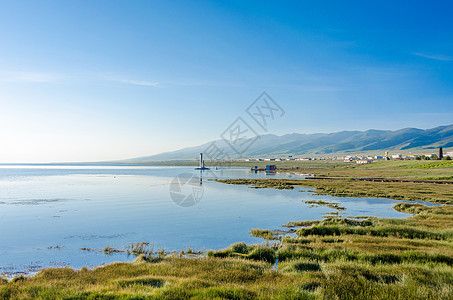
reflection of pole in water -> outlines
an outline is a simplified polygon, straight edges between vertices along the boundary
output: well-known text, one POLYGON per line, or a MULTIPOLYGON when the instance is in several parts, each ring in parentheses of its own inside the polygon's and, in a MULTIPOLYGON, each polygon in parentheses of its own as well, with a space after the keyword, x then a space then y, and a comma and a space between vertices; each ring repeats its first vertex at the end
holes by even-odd
POLYGON ((203 189, 202 182, 203 178, 202 176, 203 172, 201 169, 197 180, 196 176, 198 175, 194 174, 193 175, 192 180, 194 197, 199 201, 200 200, 204 192, 204 187, 203 189))

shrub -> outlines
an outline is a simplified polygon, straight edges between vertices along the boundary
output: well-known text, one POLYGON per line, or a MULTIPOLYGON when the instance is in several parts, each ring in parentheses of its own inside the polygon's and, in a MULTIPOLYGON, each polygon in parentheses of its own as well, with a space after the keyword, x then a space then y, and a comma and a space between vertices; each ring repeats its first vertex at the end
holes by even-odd
POLYGON ((248 252, 248 248, 245 242, 241 242, 233 244, 232 243, 231 248, 230 246, 232 252, 235 253, 247 254, 248 252))
POLYGON ((213 257, 224 258, 229 257, 231 253, 231 250, 229 249, 221 249, 223 250, 213 251, 211 250, 207 253, 209 257, 213 257))
POLYGON ((276 259, 276 254, 275 250, 271 248, 257 247, 255 249, 251 251, 252 252, 247 255, 247 258, 255 260, 264 261, 271 263, 275 263, 276 259))
POLYGON ((265 229, 251 229, 251 235, 255 237, 263 238, 267 240, 277 240, 278 238, 278 234, 277 232, 265 229))

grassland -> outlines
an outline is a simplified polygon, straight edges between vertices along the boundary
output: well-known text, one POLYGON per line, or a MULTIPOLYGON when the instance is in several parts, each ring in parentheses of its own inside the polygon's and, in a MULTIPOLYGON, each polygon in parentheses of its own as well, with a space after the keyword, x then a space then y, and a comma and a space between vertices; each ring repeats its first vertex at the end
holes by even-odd
POLYGON ((306 180, 302 185, 306 187, 311 187, 316 189, 316 193, 320 194, 324 194, 342 197, 365 197, 386 198, 411 201, 418 200, 436 203, 453 204, 453 184, 414 183, 410 182, 380 182, 358 181, 347 179, 339 180, 306 180))
POLYGON ((402 200, 413 201, 418 200, 436 203, 453 204, 453 184, 414 183, 410 182, 391 182, 357 181, 345 178, 346 179, 322 180, 295 180, 273 179, 261 179, 253 180, 243 179, 217 180, 220 182, 231 184, 251 185, 252 187, 267 188, 278 187, 276 188, 300 186, 314 188, 316 194, 330 195, 340 197, 364 197, 387 198, 398 200, 402 200))
MULTIPOLYGON (((261 245, 234 244, 226 249, 208 252, 208 256, 198 256, 192 259, 182 258, 177 255, 150 256, 143 244, 131 245, 130 252, 143 253, 132 263, 117 263, 90 270, 86 268, 75 270, 68 268, 44 270, 32 277, 18 277, 9 281, 0 279, 0 299, 453 299, 453 207, 446 204, 428 207, 420 204, 399 203, 395 202, 394 209, 414 215, 404 219, 382 219, 370 217, 346 218, 333 215, 317 221, 294 220, 286 225, 291 230, 273 231, 265 229, 254 229, 251 233, 264 239, 261 245)), ((453 184, 355 181, 347 178, 335 180, 254 180, 222 181, 231 184, 245 184, 262 188, 288 188, 296 186, 306 186, 314 188, 317 193, 340 196, 381 197, 410 200, 422 200, 439 203, 453 203, 453 184)), ((453 168, 448 167, 430 168, 408 168, 405 162, 398 162, 391 165, 357 166, 338 164, 315 164, 297 170, 303 172, 347 177, 350 170, 356 176, 402 176, 406 178, 418 178, 422 176, 452 176, 453 168), (307 172, 308 168, 320 170, 316 172, 307 172)), ((409 166, 427 164, 423 162, 410 162, 409 166)), ((312 203, 319 206, 325 203, 312 203)))
POLYGON ((453 174, 453 161, 449 161, 445 160, 441 161, 434 160, 430 161, 406 160, 376 161, 370 164, 359 165, 354 162, 347 162, 332 160, 321 160, 317 161, 288 161, 266 162, 253 162, 235 161, 231 163, 231 166, 240 167, 255 167, 253 166, 263 167, 267 164, 271 164, 276 165, 279 171, 288 171, 296 173, 313 174, 320 176, 357 177, 378 177, 389 178, 412 179, 422 179, 429 178, 435 180, 439 178, 452 178, 453 174))
MULTIPOLYGON (((278 272, 291 274, 297 278, 305 278, 306 282, 301 285, 301 289, 309 292, 310 297, 322 299, 451 299, 453 295, 453 207, 448 205, 428 207, 420 204, 397 203, 394 208, 399 211, 416 214, 407 219, 380 219, 376 218, 352 219, 337 217, 328 217, 321 221, 293 223, 290 227, 298 227, 295 237, 283 234, 279 236, 274 232, 255 230, 263 233, 262 237, 271 240, 279 239, 282 243, 269 247, 272 251, 261 254, 261 260, 270 261, 278 261, 278 272)), ((230 248, 210 253, 212 257, 235 257, 239 255, 247 259, 253 259, 250 254, 258 248, 234 245, 230 248)))
MULTIPOLYGON (((304 174, 314 174, 318 176, 334 176, 351 178, 352 177, 376 177, 426 180, 453 180, 453 161, 443 160, 444 161, 432 160, 399 160, 383 161, 385 160, 376 161, 370 164, 358 165, 354 161, 348 162, 333 160, 317 160, 315 161, 288 161, 258 162, 234 161, 225 163, 205 161, 207 166, 214 165, 218 167, 240 167, 251 168, 255 166, 262 168, 269 164, 276 165, 279 171, 285 171, 304 174)), ((180 162, 167 162, 158 164, 169 164, 179 166, 198 166, 198 161, 182 161, 180 162)))
POLYGON ((416 200, 447 204, 453 204, 453 184, 438 184, 418 182, 387 182, 354 180, 358 178, 397 178, 409 180, 413 179, 417 180, 424 179, 450 181, 453 177, 453 168, 450 161, 434 161, 430 162, 422 161, 384 161, 366 165, 359 165, 348 163, 337 163, 333 161, 321 161, 311 164, 306 162, 300 165, 299 169, 283 167, 283 171, 289 171, 297 173, 309 173, 321 177, 325 176, 334 177, 338 179, 308 180, 292 180, 270 179, 248 180, 249 179, 218 180, 223 183, 249 185, 256 188, 269 188, 290 189, 296 186, 301 186, 314 188, 318 194, 323 194, 341 197, 372 197, 411 201, 416 200))

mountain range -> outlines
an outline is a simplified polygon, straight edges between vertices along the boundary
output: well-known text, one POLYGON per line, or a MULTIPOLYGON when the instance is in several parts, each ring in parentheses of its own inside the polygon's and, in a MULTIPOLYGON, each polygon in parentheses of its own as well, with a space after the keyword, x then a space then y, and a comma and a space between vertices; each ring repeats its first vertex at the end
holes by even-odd
POLYGON ((432 152, 439 147, 453 147, 453 124, 429 129, 406 128, 394 131, 386 130, 344 131, 332 133, 299 134, 295 133, 278 136, 271 134, 262 135, 245 151, 239 155, 233 151, 229 145, 222 139, 196 146, 150 156, 128 159, 127 162, 139 163, 157 161, 190 160, 198 159, 200 152, 208 152, 208 147, 214 142, 217 147, 228 154, 232 158, 286 157, 291 156, 323 156, 347 154, 382 153, 385 151, 414 152, 432 152))

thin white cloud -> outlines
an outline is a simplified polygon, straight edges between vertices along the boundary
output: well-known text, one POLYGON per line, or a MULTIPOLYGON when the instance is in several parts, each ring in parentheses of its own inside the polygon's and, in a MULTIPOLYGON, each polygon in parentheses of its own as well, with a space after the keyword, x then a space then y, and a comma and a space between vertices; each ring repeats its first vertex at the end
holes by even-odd
POLYGON ((159 86, 159 83, 155 81, 143 80, 129 79, 121 76, 111 75, 100 75, 101 79, 102 79, 110 81, 133 85, 143 86, 150 87, 155 87, 159 86))
POLYGON ((414 53, 414 55, 429 59, 437 60, 442 61, 452 61, 453 59, 453 57, 448 56, 444 55, 432 55, 421 53, 414 53))
POLYGON ((177 86, 192 87, 205 86, 226 87, 241 87, 246 85, 242 82, 236 81, 218 81, 202 79, 193 79, 181 78, 183 79, 162 82, 166 85, 177 86))
POLYGON ((121 79, 117 79, 116 81, 128 84, 144 86, 155 87, 156 87, 160 84, 158 82, 152 81, 135 80, 121 79))
POLYGON ((35 72, 0 72, 0 82, 13 83, 51 83, 55 82, 60 81, 65 78, 67 79, 70 78, 75 81, 82 80, 87 80, 91 78, 94 78, 111 81, 127 84, 134 85, 150 87, 155 87, 159 86, 159 83, 155 81, 142 80, 128 79, 123 77, 96 75, 98 74, 61 74, 57 73, 35 72))
POLYGON ((61 75, 52 73, 34 72, 4 72, 0 74, 0 82, 23 83, 48 83, 57 81, 61 79, 61 75))

